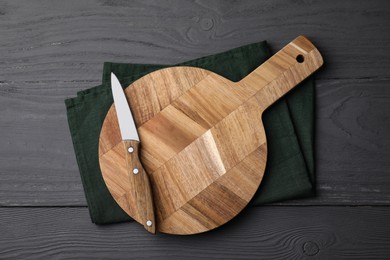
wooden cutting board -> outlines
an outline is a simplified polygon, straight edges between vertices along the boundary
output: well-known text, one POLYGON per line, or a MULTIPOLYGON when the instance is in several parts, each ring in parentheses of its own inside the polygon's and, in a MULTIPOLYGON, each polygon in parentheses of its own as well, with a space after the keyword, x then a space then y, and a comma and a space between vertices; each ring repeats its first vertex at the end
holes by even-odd
MULTIPOLYGON (((220 226, 236 216, 249 202, 259 187, 265 169, 267 157, 267 142, 261 118, 264 110, 324 64, 320 53, 306 37, 301 35, 239 82, 232 82, 212 72, 203 69, 191 67, 175 67, 158 70, 141 78, 126 88, 125 92, 137 126, 141 142, 141 160, 150 178, 155 206, 157 231, 173 234, 193 234, 207 231, 220 226)), ((99 148, 99 158, 101 171, 105 182, 111 194, 120 207, 136 221, 140 222, 134 190, 127 176, 125 156, 114 105, 108 111, 101 130, 99 148)))

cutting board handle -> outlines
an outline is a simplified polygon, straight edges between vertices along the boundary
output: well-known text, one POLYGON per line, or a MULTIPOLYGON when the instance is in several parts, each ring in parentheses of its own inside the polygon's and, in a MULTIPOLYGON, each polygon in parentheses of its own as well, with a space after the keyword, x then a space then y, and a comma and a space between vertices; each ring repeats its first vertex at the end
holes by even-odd
POLYGON ((267 108, 318 69, 323 63, 323 59, 320 53, 314 45, 304 36, 299 36, 291 42, 238 83, 245 87, 258 90, 256 96, 259 102, 261 108, 265 109, 267 108))
MULTIPOLYGON (((267 157, 267 141, 261 117, 266 108, 311 74, 323 64, 322 57, 314 46, 305 37, 300 36, 289 44, 240 82, 233 82, 210 71, 193 67, 178 66, 155 71, 139 79, 125 90, 142 142, 141 160, 149 176, 153 196, 156 227, 159 232, 174 234, 193 234, 208 231, 224 224, 238 214, 248 203, 258 189, 265 170, 267 157)), ((111 107, 104 122, 100 136, 99 151, 99 159, 103 177, 112 195, 121 208, 137 221, 145 225, 145 219, 142 212, 144 203, 137 202, 138 193, 135 182, 128 181, 128 173, 125 158, 119 156, 122 146, 117 144, 122 142, 115 112, 115 107, 111 107)))

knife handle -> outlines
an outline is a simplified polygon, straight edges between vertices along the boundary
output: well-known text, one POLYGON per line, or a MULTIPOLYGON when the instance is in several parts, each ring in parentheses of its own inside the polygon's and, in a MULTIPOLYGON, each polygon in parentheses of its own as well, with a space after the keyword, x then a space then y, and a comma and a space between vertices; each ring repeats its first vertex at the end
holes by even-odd
POLYGON ((132 182, 132 186, 134 189, 135 199, 139 216, 145 229, 149 232, 155 235, 156 229, 156 225, 154 213, 153 200, 151 187, 148 175, 144 169, 140 161, 139 156, 139 150, 140 142, 135 140, 123 140, 126 152, 126 161, 128 174, 130 182, 132 182))

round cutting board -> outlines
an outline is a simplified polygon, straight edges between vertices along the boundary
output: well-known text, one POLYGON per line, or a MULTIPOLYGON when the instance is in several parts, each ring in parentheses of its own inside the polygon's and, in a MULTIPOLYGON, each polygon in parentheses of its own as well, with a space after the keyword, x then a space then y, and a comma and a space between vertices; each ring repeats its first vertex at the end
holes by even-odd
MULTIPOLYGON (((140 158, 151 182, 155 210, 157 231, 173 234, 193 234, 207 231, 224 224, 238 214, 249 202, 259 187, 266 165, 267 151, 266 138, 261 118, 263 111, 274 102, 320 67, 323 62, 318 50, 304 37, 300 36, 289 44, 241 81, 235 83, 207 70, 191 67, 174 67, 155 71, 139 79, 124 90, 135 121, 141 141, 140 158)), ((120 207, 135 220, 141 223, 136 201, 136 195, 127 175, 124 147, 121 138, 114 104, 108 111, 101 130, 99 145, 99 159, 102 175, 111 194, 120 207)))

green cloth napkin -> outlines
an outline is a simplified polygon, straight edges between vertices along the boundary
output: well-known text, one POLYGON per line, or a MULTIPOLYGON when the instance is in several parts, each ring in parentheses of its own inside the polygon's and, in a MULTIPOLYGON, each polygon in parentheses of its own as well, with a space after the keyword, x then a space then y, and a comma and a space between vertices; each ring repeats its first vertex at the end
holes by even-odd
MULTIPOLYGON (((314 194, 314 184, 315 180, 313 150, 314 118, 314 80, 309 78, 298 86, 282 99, 270 107, 263 115, 263 120, 266 132, 268 145, 268 159, 264 178, 258 191, 251 203, 257 205, 306 196, 314 194)), ((69 125, 77 161, 92 221, 97 224, 105 224, 132 220, 116 203, 106 187, 101 174, 98 158, 98 148, 100 131, 107 112, 113 102, 110 85, 110 73, 114 71, 123 86, 127 86, 144 75, 153 71, 174 65, 124 64, 106 62, 104 66, 102 84, 93 88, 78 92, 76 97, 65 100, 69 125)), ((178 64, 203 68, 214 72, 234 81, 239 81, 271 56, 271 53, 265 41, 248 45, 217 54, 178 64)))

